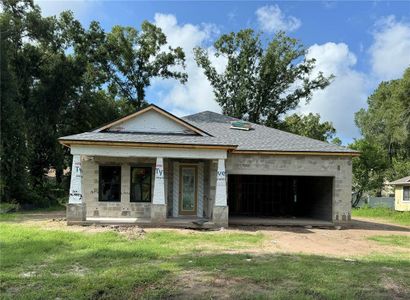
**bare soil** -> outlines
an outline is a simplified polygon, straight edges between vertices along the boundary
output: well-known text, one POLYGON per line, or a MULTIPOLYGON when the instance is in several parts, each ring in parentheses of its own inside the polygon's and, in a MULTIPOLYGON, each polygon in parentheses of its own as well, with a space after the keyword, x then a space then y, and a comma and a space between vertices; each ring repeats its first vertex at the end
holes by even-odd
POLYGON ((285 253, 298 253, 342 257, 352 257, 366 255, 370 253, 390 253, 399 251, 410 254, 410 249, 396 246, 383 245, 367 239, 372 236, 389 235, 399 235, 410 236, 410 227, 386 223, 379 220, 370 220, 363 218, 355 218, 348 227, 337 230, 333 228, 322 228, 290 227, 239 227, 230 230, 261 231, 267 238, 261 247, 254 249, 246 249, 246 252, 261 254, 278 252, 285 253))
POLYGON ((268 294, 269 290, 264 288, 263 286, 252 283, 241 278, 228 277, 218 274, 193 270, 181 272, 175 281, 175 287, 178 292, 170 297, 170 299, 178 299, 182 300, 195 299, 232 299, 234 296, 239 295, 243 296, 250 293, 264 294, 264 293, 268 294))

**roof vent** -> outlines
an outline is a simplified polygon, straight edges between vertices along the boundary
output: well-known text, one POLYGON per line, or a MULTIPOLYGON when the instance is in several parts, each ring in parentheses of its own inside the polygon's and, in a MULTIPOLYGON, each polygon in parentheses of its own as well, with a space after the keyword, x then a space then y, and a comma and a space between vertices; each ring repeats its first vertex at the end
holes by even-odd
POLYGON ((252 129, 252 124, 249 122, 244 121, 240 120, 236 121, 233 121, 232 120, 230 129, 235 129, 248 131, 252 129))

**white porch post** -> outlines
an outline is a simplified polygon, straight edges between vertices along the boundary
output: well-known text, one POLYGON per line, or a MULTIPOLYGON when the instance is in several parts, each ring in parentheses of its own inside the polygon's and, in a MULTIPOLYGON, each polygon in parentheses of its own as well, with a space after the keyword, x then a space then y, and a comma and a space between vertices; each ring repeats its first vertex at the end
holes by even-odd
POLYGON ((153 204, 156 204, 165 205, 165 188, 164 175, 163 158, 161 157, 157 157, 156 161, 155 176, 154 184, 153 199, 153 204))
POLYGON ((71 172, 70 191, 69 198, 69 202, 67 206, 67 210, 66 215, 68 224, 75 224, 84 222, 86 219, 86 209, 83 197, 83 183, 82 185, 83 177, 81 163, 81 155, 75 154, 73 157, 71 172))
POLYGON ((227 206, 227 193, 226 180, 225 163, 225 159, 219 159, 218 161, 217 176, 216 188, 215 199, 215 206, 227 206))
POLYGON ((218 162, 216 184, 215 199, 215 203, 213 209, 213 221, 215 225, 223 227, 228 227, 228 217, 227 194, 226 176, 225 165, 225 159, 219 159, 218 162))
POLYGON ((71 174, 70 188, 69 201, 70 204, 78 204, 82 203, 83 198, 82 191, 82 177, 81 160, 81 156, 79 155, 73 155, 73 159, 72 163, 71 174))
POLYGON ((153 198, 151 208, 151 222, 156 223, 162 223, 166 221, 166 211, 165 193, 164 166, 163 157, 157 157, 156 161, 155 176, 154 185, 153 198))

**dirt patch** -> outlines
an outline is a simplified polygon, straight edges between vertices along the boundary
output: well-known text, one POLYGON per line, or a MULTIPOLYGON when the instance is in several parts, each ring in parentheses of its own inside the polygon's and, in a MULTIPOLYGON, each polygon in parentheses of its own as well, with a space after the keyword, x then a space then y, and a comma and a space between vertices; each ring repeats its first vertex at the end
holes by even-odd
POLYGON ((406 292, 406 288, 402 286, 389 277, 384 276, 381 283, 382 285, 388 292, 390 299, 409 299, 404 296, 409 294, 406 292))
POLYGON ((143 228, 140 228, 136 226, 127 226, 111 225, 110 228, 114 231, 119 233, 124 236, 129 240, 132 240, 144 238, 146 232, 145 231, 143 228))
POLYGON ((220 274, 194 270, 188 270, 190 271, 185 271, 179 274, 175 280, 175 294, 169 296, 170 299, 233 299, 240 295, 243 299, 249 293, 260 295, 268 294, 269 290, 262 286, 257 285, 241 278, 227 277, 220 274))
MULTIPOLYGON (((382 253, 386 254, 399 251, 406 254, 410 255, 410 249, 396 246, 382 245, 374 241, 368 240, 369 237, 377 235, 399 235, 410 236, 410 227, 381 223, 366 222, 363 220, 353 220, 349 228, 341 230, 298 227, 241 227, 235 228, 239 231, 258 232, 262 232, 266 238, 263 244, 253 249, 241 249, 228 252, 233 253, 238 253, 242 252, 258 254, 275 253, 296 253, 320 255, 339 257, 350 257, 363 256, 372 253, 382 253)), ((229 229, 234 231, 235 229, 229 229)))

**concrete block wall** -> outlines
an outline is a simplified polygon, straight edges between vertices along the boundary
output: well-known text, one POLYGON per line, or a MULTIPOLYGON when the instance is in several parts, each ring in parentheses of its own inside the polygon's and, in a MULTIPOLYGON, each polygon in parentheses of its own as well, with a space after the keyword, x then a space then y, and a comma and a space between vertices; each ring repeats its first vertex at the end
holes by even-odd
POLYGON ((213 216, 214 205, 215 203, 216 189, 217 173, 218 161, 214 160, 209 162, 209 171, 210 175, 209 178, 209 204, 208 202, 209 211, 213 214, 210 216, 213 216))
POLYGON ((167 187, 166 191, 167 203, 167 216, 169 217, 173 216, 173 212, 174 208, 173 205, 173 198, 175 197, 174 192, 174 176, 176 171, 174 169, 174 161, 171 159, 167 159, 166 158, 165 163, 168 167, 168 171, 165 175, 167 179, 167 187))
MULTIPOLYGON (((123 217, 130 218, 150 218, 151 212, 151 203, 138 203, 130 202, 130 175, 131 166, 138 165, 148 165, 152 167, 153 173, 155 168, 155 159, 149 158, 121 158, 99 157, 82 156, 83 183, 84 199, 87 217, 108 217, 119 218, 123 217), (99 202, 99 165, 117 165, 121 166, 121 202, 99 202)), ((154 180, 154 174, 152 174, 152 180, 154 180)))
MULTIPOLYGON (((155 158, 132 158, 104 157, 82 156, 83 184, 86 217, 129 218, 151 218, 152 203, 140 203, 130 202, 130 198, 131 166, 150 166, 152 169, 152 189, 151 194, 153 195, 154 182, 155 178, 154 174, 155 170, 155 158), (99 165, 114 165, 121 166, 121 202, 99 202, 99 165)), ((167 209, 166 216, 172 216, 173 182, 173 161, 190 162, 202 162, 205 176, 211 173, 209 169, 211 164, 209 160, 180 160, 164 159, 165 194, 167 209)), ((209 199, 212 194, 210 186, 210 182, 214 182, 207 177, 204 177, 203 196, 205 216, 209 217, 212 212, 212 204, 209 199)), ((211 177, 216 179, 216 163, 215 168, 211 177)), ((215 184, 213 184, 213 195, 215 191, 215 184)))
POLYGON ((266 175, 299 176, 328 176, 334 178, 333 183, 332 221, 336 223, 349 221, 351 217, 351 196, 352 166, 351 157, 347 156, 291 155, 260 155, 238 154, 229 154, 226 163, 226 168, 227 174, 243 174, 266 175))
POLYGON ((203 184, 204 188, 203 194, 204 200, 203 209, 205 217, 211 218, 212 214, 212 208, 210 205, 211 200, 210 191, 210 169, 211 161, 207 160, 205 161, 204 162, 204 166, 203 170, 204 174, 203 176, 204 180, 203 184))

